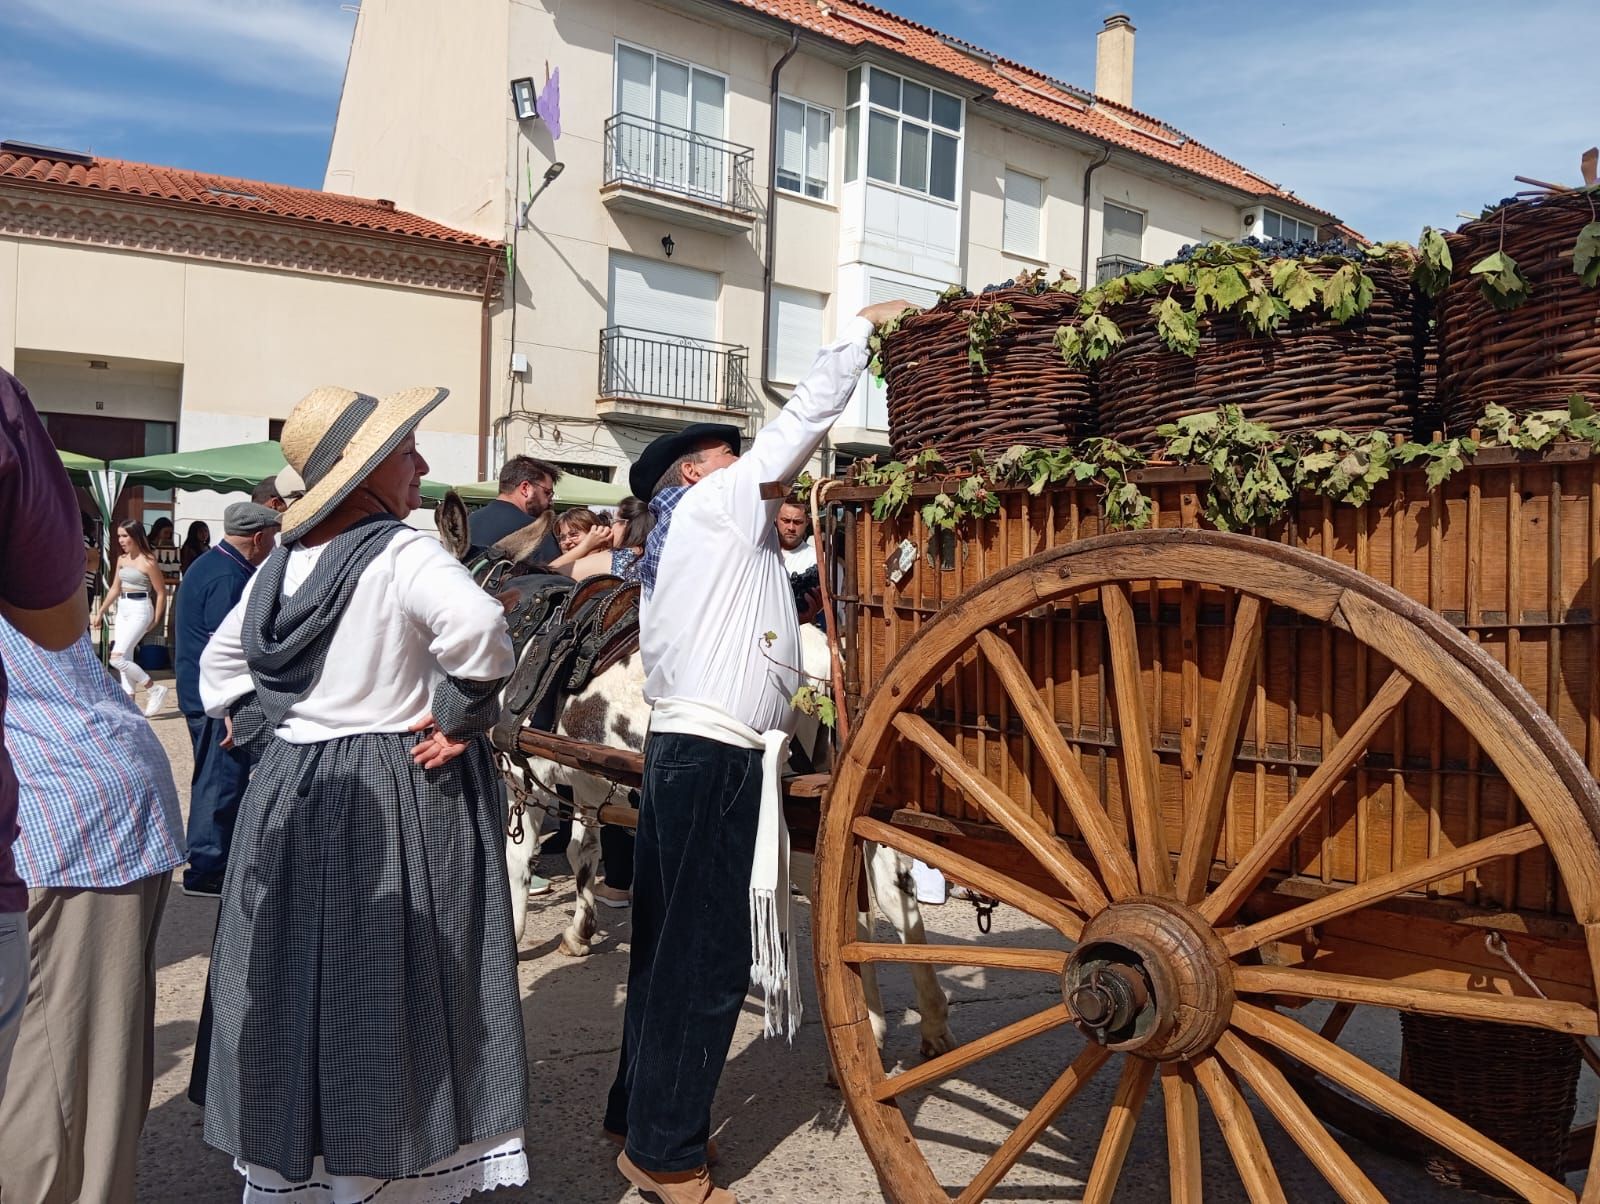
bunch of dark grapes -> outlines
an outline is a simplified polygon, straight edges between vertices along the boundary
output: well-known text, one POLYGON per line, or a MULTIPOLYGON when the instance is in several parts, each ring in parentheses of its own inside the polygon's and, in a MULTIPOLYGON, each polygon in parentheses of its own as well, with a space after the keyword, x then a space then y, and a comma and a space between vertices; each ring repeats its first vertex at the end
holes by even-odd
MULTIPOLYGON (((1251 248, 1258 251, 1265 258, 1305 258, 1314 259, 1326 256, 1340 256, 1358 261, 1365 260, 1365 253, 1361 247, 1337 237, 1326 241, 1265 239, 1252 235, 1235 241, 1229 245, 1251 248)), ((1186 244, 1169 263, 1189 263, 1197 252, 1205 251, 1211 243, 1186 244)))
POLYGON ((992 283, 984 286, 982 290, 982 294, 987 294, 1016 287, 1016 280, 1012 278, 1000 283, 992 283))

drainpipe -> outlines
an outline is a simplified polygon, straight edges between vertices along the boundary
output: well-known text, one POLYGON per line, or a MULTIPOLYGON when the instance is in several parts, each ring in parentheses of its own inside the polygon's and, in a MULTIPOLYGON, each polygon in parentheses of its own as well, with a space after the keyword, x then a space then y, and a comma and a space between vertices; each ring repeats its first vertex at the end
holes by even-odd
POLYGON ((769 375, 775 252, 776 236, 776 182, 779 124, 779 99, 781 71, 798 50, 800 35, 799 27, 791 27, 789 44, 774 66, 770 76, 769 165, 766 210, 762 329, 762 343, 760 349, 760 381, 765 395, 781 406, 785 400, 778 392, 769 375))
POLYGON ((1112 152, 1111 146, 1107 146, 1102 156, 1087 167, 1083 179, 1082 202, 1082 235, 1080 288, 1085 289, 1092 287, 1089 277, 1089 258, 1091 181, 1094 173, 1110 159, 1112 152))
POLYGON ((491 435, 490 406, 492 299, 497 266, 492 260, 487 267, 481 307, 480 328, 479 401, 477 480, 487 479, 488 455, 488 443, 491 435))

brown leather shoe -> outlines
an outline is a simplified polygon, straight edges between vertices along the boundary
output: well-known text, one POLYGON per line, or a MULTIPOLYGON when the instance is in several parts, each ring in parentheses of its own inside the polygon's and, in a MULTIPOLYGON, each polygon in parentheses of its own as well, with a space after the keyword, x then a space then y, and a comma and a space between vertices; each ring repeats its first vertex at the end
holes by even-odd
MULTIPOLYGON (((707 1142, 706 1149, 707 1166, 717 1166, 720 1161, 719 1149, 715 1137, 710 1137, 707 1142)), ((626 1140, 625 1135, 603 1128, 604 1137, 620 1149, 625 1148, 626 1140)))
POLYGON ((713 1185, 705 1165, 688 1172, 650 1172, 637 1167, 624 1151, 618 1156, 617 1167, 632 1185, 642 1192, 653 1196, 664 1204, 737 1204, 737 1197, 730 1190, 713 1185))

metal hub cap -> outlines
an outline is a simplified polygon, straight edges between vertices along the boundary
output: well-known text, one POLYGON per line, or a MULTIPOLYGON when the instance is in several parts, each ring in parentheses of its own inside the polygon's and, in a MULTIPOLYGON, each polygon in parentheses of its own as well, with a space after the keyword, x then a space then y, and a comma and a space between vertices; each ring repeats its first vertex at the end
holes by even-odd
POLYGON ((1234 1000, 1227 955, 1209 925, 1190 909, 1165 898, 1139 897, 1111 905, 1087 924, 1063 974, 1062 996, 1079 1029, 1095 1043, 1165 1061, 1189 1058, 1210 1048, 1227 1025, 1234 1000))

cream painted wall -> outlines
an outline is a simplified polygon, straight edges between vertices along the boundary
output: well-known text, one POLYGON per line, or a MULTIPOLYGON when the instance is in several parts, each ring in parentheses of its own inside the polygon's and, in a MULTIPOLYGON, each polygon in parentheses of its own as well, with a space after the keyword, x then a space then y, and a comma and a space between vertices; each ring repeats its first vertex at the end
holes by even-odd
POLYGON ((15 357, 15 328, 18 287, 17 271, 18 245, 15 241, 0 239, 0 368, 14 371, 15 357))
POLYGON ((1108 200, 1146 213, 1146 221, 1142 259, 1158 264, 1172 257, 1185 244, 1202 241, 1206 230, 1239 231, 1241 207, 1223 200, 1207 198, 1167 180, 1155 180, 1132 172, 1114 160, 1093 176, 1090 248, 1091 282, 1094 262, 1100 255, 1103 203, 1108 200))
POLYGON ((501 2, 441 3, 436 0, 363 0, 357 21, 324 182, 327 190, 396 201, 400 208, 485 237, 503 238, 507 223, 502 138, 510 103, 506 58, 507 4, 501 2))
MULTIPOLYGON (((478 477, 478 387, 481 301, 476 297, 442 294, 377 283, 62 244, 0 238, 0 365, 16 368, 41 409, 92 413, 98 396, 108 416, 176 421, 181 451, 268 439, 270 420, 286 418, 296 402, 318 384, 339 384, 381 394, 416 385, 442 385, 451 395, 425 421, 420 439, 434 479, 465 483, 478 477), (90 358, 109 361, 106 373, 88 368, 90 358)), ((178 518, 216 520, 232 496, 188 492, 178 496, 178 518)))

